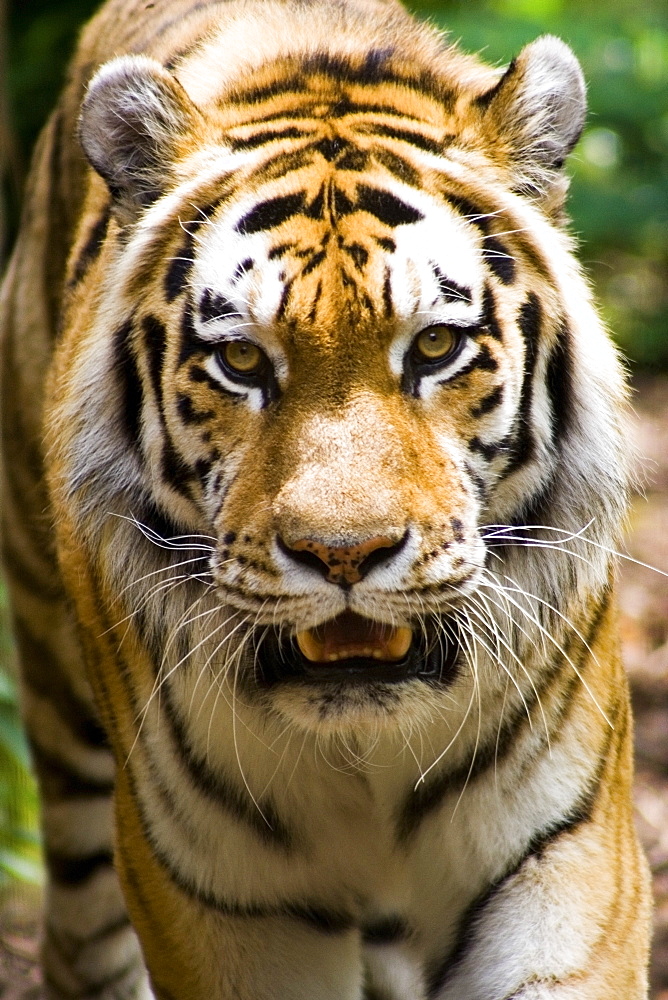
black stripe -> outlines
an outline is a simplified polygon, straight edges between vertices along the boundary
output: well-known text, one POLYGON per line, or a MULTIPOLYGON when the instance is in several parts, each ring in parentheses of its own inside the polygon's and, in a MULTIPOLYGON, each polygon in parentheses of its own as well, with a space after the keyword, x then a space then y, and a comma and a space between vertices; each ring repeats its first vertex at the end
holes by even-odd
MULTIPOLYGON (((51 340, 58 332, 57 319, 60 315, 62 288, 67 259, 65 239, 72 233, 75 220, 71 218, 72 206, 69 191, 65 190, 64 178, 72 175, 69 160, 71 144, 70 125, 65 126, 64 117, 61 110, 55 110, 50 123, 52 142, 49 156, 48 175, 51 181, 48 188, 47 214, 43 222, 45 232, 50 234, 54 244, 47 246, 40 261, 44 270, 42 287, 46 293, 49 307, 44 314, 49 327, 45 332, 51 340)), ((44 135, 49 135, 49 124, 44 135)))
POLYGON ((362 1000, 394 1000, 395 993, 390 994, 373 983, 365 983, 362 1000))
POLYGON ((451 517, 450 520, 450 525, 455 541, 462 543, 466 541, 466 536, 463 523, 459 518, 451 517))
POLYGON ((317 314, 317 307, 322 295, 323 287, 321 278, 318 282, 309 315, 309 320, 311 323, 315 322, 317 314))
POLYGON ((75 263, 70 284, 74 285, 83 279, 89 267, 99 255, 106 235, 111 215, 111 208, 108 204, 91 228, 87 239, 75 263))
POLYGON ((390 237, 380 237, 374 236, 373 239, 382 249, 388 253, 394 253, 396 250, 396 244, 394 240, 390 237))
POLYGON ((416 223, 424 218, 423 213, 389 192, 378 188, 365 185, 357 185, 357 206, 359 210, 366 211, 374 216, 383 224, 393 228, 397 226, 416 223))
POLYGON ((486 461, 490 461, 505 451, 509 451, 510 439, 506 438, 499 441, 486 443, 482 441, 476 436, 469 441, 469 450, 479 453, 486 461))
POLYGON ((241 904, 220 898, 191 883, 178 869, 171 858, 165 855, 156 843, 151 833, 135 784, 130 767, 126 767, 124 776, 130 787, 137 808, 143 836, 155 859, 178 889, 190 898, 224 916, 241 919, 259 919, 288 917, 305 923, 313 929, 328 935, 342 934, 354 928, 354 918, 348 913, 305 900, 301 902, 285 901, 274 905, 248 904, 241 904))
POLYGON ((267 844, 290 852, 294 843, 294 834, 279 816, 275 806, 269 798, 265 797, 262 802, 262 815, 244 787, 240 788, 227 778, 209 768, 206 758, 198 755, 191 746, 185 728, 171 699, 169 687, 164 686, 164 696, 161 700, 165 718, 170 726, 175 752, 186 770, 193 785, 210 801, 221 807, 238 821, 246 825, 267 844))
MULTIPOLYGON (((274 81, 266 85, 233 91, 225 95, 225 105, 230 106, 247 104, 252 106, 277 97, 279 81, 274 81)), ((280 93, 283 98, 296 97, 301 97, 309 88, 308 82, 304 75, 298 74, 293 76, 280 80, 280 93)), ((310 106, 299 109, 299 117, 305 117, 311 113, 310 106)), ((272 120, 272 115, 266 115, 257 120, 265 121, 272 120)), ((289 109, 280 113, 280 117, 288 117, 290 113, 289 109)))
POLYGON ((502 403, 504 395, 504 386, 498 386, 488 394, 477 404, 471 407, 469 413, 475 418, 481 417, 491 412, 502 403))
MULTIPOLYGON (((5 531, 2 540, 2 564, 7 578, 16 580, 18 585, 31 592, 32 596, 48 603, 63 601, 65 595, 61 579, 54 574, 46 575, 38 570, 35 572, 25 559, 25 553, 22 548, 19 552, 14 546, 21 543, 15 521, 13 532, 5 531)), ((8 476, 9 469, 5 469, 4 490, 5 518, 9 509, 8 497, 8 487, 10 488, 16 503, 22 503, 24 507, 17 507, 16 515, 27 518, 26 530, 30 532, 34 529, 34 522, 25 504, 25 494, 18 484, 13 483, 8 476)))
POLYGON ((383 285, 383 296, 384 312, 385 316, 389 318, 393 315, 393 304, 391 286, 391 276, 390 269, 386 267, 385 271, 383 285))
POLYGON ((317 195, 310 204, 305 207, 304 214, 306 217, 318 220, 322 220, 324 216, 325 192, 324 185, 321 185, 317 195))
POLYGON ((143 403, 143 388, 132 345, 133 321, 130 317, 122 326, 117 329, 113 336, 114 372, 119 384, 121 399, 119 410, 119 417, 128 440, 134 447, 139 443, 141 436, 141 418, 143 403))
POLYGON ((369 255, 367 249, 359 243, 353 243, 347 244, 342 242, 341 245, 342 250, 352 258, 357 269, 361 271, 367 263, 369 255))
POLYGON ((161 474, 164 482, 187 499, 191 499, 188 487, 193 477, 193 470, 182 455, 178 451, 163 420, 163 442, 161 458, 161 474))
MULTIPOLYGON (((104 938, 113 936, 124 930, 130 929, 132 926, 129 916, 125 913, 118 917, 114 918, 107 924, 80 940, 80 948, 86 947, 94 943, 101 942, 104 938)), ((49 933, 52 941, 54 936, 58 936, 58 930, 54 928, 47 922, 45 930, 49 933)))
POLYGON ((489 487, 487 483, 469 463, 465 463, 465 468, 475 490, 477 498, 481 503, 485 503, 488 497, 489 487))
MULTIPOLYGON (((283 257, 287 253, 295 247, 295 244, 287 242, 289 243, 282 243, 278 244, 268 251, 267 258, 270 260, 283 257)), ((309 214, 307 209, 305 214, 309 214)))
POLYGON ((508 285, 513 284, 516 274, 516 268, 514 259, 505 246, 498 237, 491 235, 486 235, 483 242, 483 257, 490 269, 503 284, 508 285))
POLYGON ((332 137, 325 137, 314 143, 309 147, 320 153, 327 162, 334 162, 345 151, 350 148, 347 141, 338 136, 332 137))
POLYGON ((482 309, 481 326, 488 332, 490 336, 499 341, 503 341, 503 335, 496 313, 495 299, 490 285, 486 283, 483 290, 482 309))
POLYGON ((391 151, 383 149, 374 150, 373 158, 383 166, 391 173, 405 183, 417 188, 421 188, 421 178, 420 174, 407 160, 391 151))
POLYGON ((282 320, 287 309, 291 294, 294 278, 293 278, 285 283, 279 304, 276 311, 274 319, 275 322, 282 320))
POLYGON ((559 329, 556 342, 552 349, 547 365, 546 378, 546 385, 551 405, 553 422, 552 431, 553 443, 558 444, 567 433, 573 416, 574 403, 573 384, 573 364, 571 352, 571 336, 567 325, 563 323, 559 329))
POLYGON ((230 390, 219 381, 214 378, 204 369, 198 365, 193 364, 189 370, 189 378, 193 383, 204 384, 211 390, 235 405, 243 401, 244 396, 230 390))
POLYGON ((368 153, 350 145, 343 155, 338 159, 336 164, 337 170, 343 170, 357 172, 361 172, 367 169, 370 158, 368 153))
POLYGON ((238 282, 241 278, 255 267, 255 261, 251 258, 246 258, 236 265, 232 278, 235 283, 238 282))
POLYGON ((338 187, 334 186, 331 192, 332 212, 337 217, 342 217, 351 214, 356 211, 356 204, 349 198, 345 192, 338 187))
MULTIPOLYGON (((45 928, 47 937, 50 947, 64 959, 64 964, 68 969, 75 964, 83 952, 92 945, 100 944, 106 938, 112 937, 121 932, 126 932, 133 927, 126 913, 122 917, 113 919, 109 924, 89 935, 83 936, 64 934, 51 923, 47 922, 45 928)), ((117 970, 102 981, 94 983, 87 979, 87 988, 85 995, 90 996, 89 990, 92 986, 107 985, 121 978, 117 970)), ((140 960, 136 954, 131 963, 123 968, 122 975, 127 975, 128 971, 139 966, 140 960)))
POLYGON ((456 302, 463 301, 470 305, 473 300, 471 288, 459 285, 459 284, 453 280, 446 277, 436 263, 430 261, 430 265, 439 287, 439 292, 446 302, 456 302))
POLYGON ((171 260, 164 279, 164 286, 167 303, 174 301, 183 291, 194 263, 195 248, 193 228, 194 224, 190 223, 191 228, 187 232, 175 256, 171 260))
POLYGON ((237 222, 235 229, 242 234, 250 234, 278 227, 303 209, 306 196, 304 190, 293 194, 280 196, 260 202, 237 222))
POLYGON ((474 99, 474 104, 478 106, 481 110, 486 110, 493 99, 505 84, 509 78, 513 75, 516 69, 516 59, 513 59, 499 80, 488 90, 474 99))
POLYGON ((162 383, 162 373, 167 343, 167 332, 163 323, 154 314, 149 314, 142 319, 142 329, 148 360, 149 375, 158 410, 162 413, 163 400, 162 383))
POLYGON ((75 886, 80 885, 101 870, 113 868, 113 856, 110 850, 99 851, 89 855, 69 856, 53 850, 46 845, 44 856, 47 869, 51 878, 62 885, 75 886))
POLYGON ((434 968, 429 976, 427 995, 430 999, 437 997, 447 984, 448 980, 454 976, 470 951, 475 945, 478 926, 484 912, 512 879, 518 876, 525 865, 534 859, 539 860, 550 843, 567 833, 572 832, 589 820, 593 801, 590 794, 576 805, 571 812, 558 823, 548 828, 532 840, 522 857, 505 874, 482 893, 467 909, 460 920, 459 931, 453 948, 445 959, 434 968))
POLYGON ((230 317, 241 318, 241 315, 233 303, 222 295, 210 289, 205 288, 198 302, 198 310, 201 318, 204 323, 212 322, 225 317, 230 317))
POLYGON ((196 409, 191 398, 179 391, 176 396, 176 404, 179 415, 184 423, 197 425, 208 422, 215 417, 215 411, 211 409, 203 411, 196 409))
MULTIPOLYGON (((180 367, 194 356, 200 356, 204 353, 208 353, 213 349, 213 345, 206 343, 199 338, 194 325, 193 310, 193 305, 190 300, 186 300, 181 318, 180 331, 180 342, 178 363, 180 367)), ((159 341, 156 337, 156 346, 159 346, 159 341)), ((162 410, 162 401, 160 397, 160 406, 162 410)), ((160 359, 162 363, 163 352, 160 359)))
MULTIPOLYGON (((139 957, 134 957, 120 969, 119 969, 100 980, 87 978, 85 989, 72 989, 68 987, 63 987, 62 981, 56 981, 47 970, 42 973, 44 985, 49 988, 49 996, 64 998, 68 1000, 89 1000, 90 997, 102 995, 103 990, 108 995, 115 995, 109 992, 110 988, 115 988, 117 996, 128 996, 128 977, 132 974, 132 986, 136 986, 136 981, 141 974, 141 961, 139 957)), ((163 989, 158 990, 159 983, 152 979, 152 985, 155 991, 154 995, 158 996, 163 1000, 175 1000, 170 994, 163 989)), ((64 953, 66 958, 70 953, 69 947, 64 953)), ((50 944, 54 943, 50 938, 50 944)))
POLYGON ((304 138, 310 135, 312 130, 305 130, 292 126, 281 129, 265 130, 244 138, 231 138, 230 141, 233 150, 244 149, 252 149, 269 143, 277 140, 288 139, 297 139, 304 138))
POLYGON ((450 381, 460 379, 475 370, 497 371, 498 367, 498 363, 492 354, 487 344, 483 342, 477 354, 472 357, 468 363, 458 370, 452 375, 443 380, 441 384, 450 381))
POLYGON ((542 310, 538 296, 531 291, 520 310, 517 322, 525 344, 524 373, 517 419, 515 443, 512 449, 510 460, 502 475, 506 477, 531 460, 535 451, 535 442, 531 426, 531 414, 533 399, 533 382, 542 322, 542 310))
POLYGON ((49 751, 43 749, 33 739, 30 744, 31 750, 31 758, 38 777, 41 797, 44 802, 51 803, 103 797, 112 795, 114 787, 113 781, 106 781, 92 778, 75 769, 70 762, 62 760, 49 751))
POLYGON ((412 934, 405 920, 396 915, 380 919, 362 926, 362 939, 365 944, 376 945, 382 945, 408 939, 412 934))
POLYGON ((190 529, 173 520, 172 516, 157 505, 154 498, 147 497, 140 501, 141 505, 135 512, 136 519, 160 539, 166 541, 190 535, 190 529))
MULTIPOLYGON (((424 92, 438 98, 441 102, 452 101, 453 95, 451 91, 445 88, 438 78, 427 73, 405 74, 382 61, 374 63, 365 58, 363 62, 354 63, 345 57, 322 52, 317 53, 302 60, 298 79, 312 73, 329 75, 339 82, 362 84, 393 84, 424 92)), ((375 106, 386 112, 392 108, 380 106, 375 106)), ((352 107, 357 110, 359 106, 356 102, 351 102, 352 107)), ((342 102, 338 101, 337 112, 342 102)))
POLYGON ((246 181, 247 185, 253 184, 256 189, 261 185, 275 179, 284 177, 290 172, 299 170, 311 164, 312 158, 309 154, 310 146, 305 146, 295 150, 289 150, 278 153, 268 158, 248 175, 246 181))
POLYGON ((488 232, 489 226, 488 213, 483 211, 475 204, 466 198, 452 193, 444 192, 448 202, 468 222, 474 225, 484 233, 488 232))
MULTIPOLYGON (((420 132, 382 123, 364 123, 364 132, 376 135, 399 140, 410 144, 424 150, 438 155, 442 153, 444 148, 444 143, 437 142, 420 132)), ((373 154, 376 158, 378 154, 375 150, 373 154)))
MULTIPOLYGON (((24 682, 39 696, 49 700, 52 708, 75 739, 89 748, 96 750, 107 746, 106 734, 93 714, 93 709, 81 700, 71 688, 68 681, 47 645, 36 639, 21 620, 15 622, 16 637, 20 643, 24 682)), ((39 729, 31 734, 38 737, 39 729)))
POLYGON ((303 266, 301 273, 301 277, 305 277, 319 266, 324 261, 326 254, 326 250, 322 249, 314 253, 308 262, 303 266))

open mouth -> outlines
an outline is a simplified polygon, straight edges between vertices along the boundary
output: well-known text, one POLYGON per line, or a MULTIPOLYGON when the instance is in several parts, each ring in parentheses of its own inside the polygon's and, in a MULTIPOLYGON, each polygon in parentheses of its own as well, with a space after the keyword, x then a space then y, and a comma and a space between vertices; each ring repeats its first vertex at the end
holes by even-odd
POLYGON ((444 627, 432 633, 375 621, 348 611, 315 628, 302 631, 291 637, 282 638, 277 630, 271 629, 259 634, 256 644, 256 661, 261 679, 267 685, 289 680, 313 683, 395 683, 417 678, 437 683, 449 683, 454 679, 459 651, 458 632, 454 619, 448 619, 444 627))

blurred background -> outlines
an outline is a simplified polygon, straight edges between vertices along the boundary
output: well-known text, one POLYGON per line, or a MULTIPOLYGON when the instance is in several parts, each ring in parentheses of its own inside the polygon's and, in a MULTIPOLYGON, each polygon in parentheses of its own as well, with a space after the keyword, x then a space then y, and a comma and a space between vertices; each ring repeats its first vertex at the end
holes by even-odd
MULTIPOLYGON (((570 43, 583 66, 589 89, 590 114, 584 136, 570 159, 572 228, 579 240, 581 258, 593 282, 601 308, 629 362, 636 390, 637 436, 646 461, 647 481, 644 499, 634 505, 629 555, 668 571, 668 77, 668 4, 663 0, 596 0, 444 0, 432 3, 408 3, 412 9, 449 30, 452 38, 493 64, 506 65, 525 43, 548 31, 570 43)), ((637 720, 637 801, 639 826, 652 863, 658 904, 653 969, 653 998, 668 1000, 668 580, 630 562, 622 575, 623 641, 633 686, 637 720)), ((0 163, 3 190, 0 202, 0 249, 5 260, 16 230, 21 190, 33 142, 58 94, 79 27, 99 5, 95 0, 0 0, 0 163)), ((0 589, 2 621, 0 633, 0 996, 27 996, 25 989, 38 989, 34 960, 34 913, 21 908, 41 877, 35 790, 29 773, 28 752, 19 726, 6 606, 0 589)))

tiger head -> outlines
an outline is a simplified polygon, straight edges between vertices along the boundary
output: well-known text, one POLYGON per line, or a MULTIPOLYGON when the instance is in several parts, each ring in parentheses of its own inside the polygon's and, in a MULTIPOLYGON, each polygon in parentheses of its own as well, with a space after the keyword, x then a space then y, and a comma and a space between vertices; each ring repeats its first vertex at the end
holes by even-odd
POLYGON ((83 103, 79 137, 94 174, 88 199, 107 231, 97 258, 90 261, 91 231, 83 228, 71 260, 70 322, 80 324, 83 353, 71 377, 84 385, 73 424, 81 427, 68 478, 72 496, 80 496, 82 530, 91 532, 117 574, 141 575, 141 544, 109 529, 108 512, 139 517, 156 541, 198 535, 207 554, 182 586, 206 593, 230 617, 239 686, 307 726, 353 716, 391 717, 408 697, 467 683, 467 658, 488 653, 493 630, 478 629, 479 653, 471 653, 473 624, 497 613, 501 574, 548 600, 570 602, 600 580, 596 552, 584 564, 543 570, 538 552, 501 546, 519 526, 538 524, 570 532, 585 525, 593 496, 616 511, 622 465, 608 390, 619 381, 614 354, 600 328, 562 227, 563 161, 580 134, 585 106, 582 74, 568 47, 547 36, 528 46, 503 74, 442 46, 428 53, 384 48, 353 54, 292 53, 221 79, 204 72, 205 53, 192 53, 170 72, 146 56, 119 57, 96 72, 83 103))

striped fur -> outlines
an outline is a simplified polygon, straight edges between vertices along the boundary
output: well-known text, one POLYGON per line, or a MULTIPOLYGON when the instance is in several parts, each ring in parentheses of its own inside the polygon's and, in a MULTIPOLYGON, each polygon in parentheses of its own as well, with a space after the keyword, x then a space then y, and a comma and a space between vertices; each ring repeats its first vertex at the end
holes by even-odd
POLYGON ((564 160, 582 128, 584 89, 575 57, 555 38, 538 39, 503 74, 456 50, 389 0, 108 1, 83 34, 68 85, 36 149, 20 239, 5 281, 2 308, 5 553, 23 669, 25 714, 42 791, 48 887, 43 962, 49 996, 178 1000, 629 1000, 646 996, 649 882, 632 821, 629 700, 617 644, 613 557, 626 502, 625 390, 618 360, 595 312, 563 226, 564 160))

